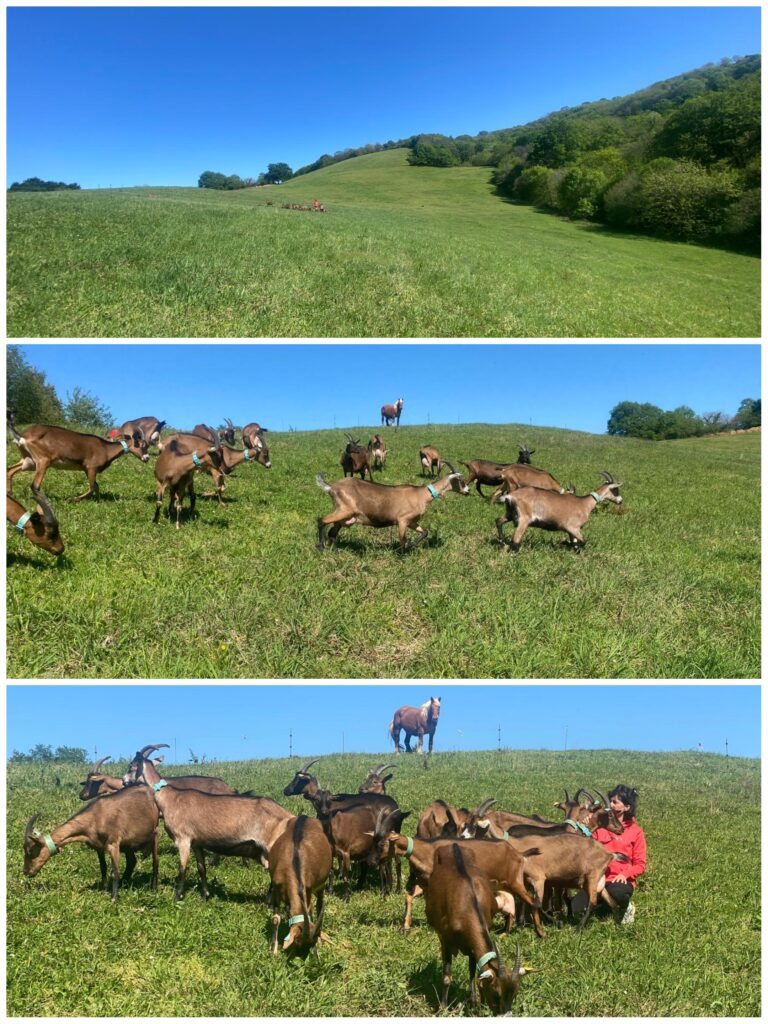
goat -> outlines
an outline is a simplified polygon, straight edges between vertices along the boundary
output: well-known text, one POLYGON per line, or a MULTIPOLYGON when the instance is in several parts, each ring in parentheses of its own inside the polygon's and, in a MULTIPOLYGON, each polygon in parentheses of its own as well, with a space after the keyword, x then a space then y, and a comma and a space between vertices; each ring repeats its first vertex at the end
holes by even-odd
POLYGON ((196 499, 193 482, 194 473, 199 468, 213 467, 218 469, 221 465, 221 445, 217 438, 214 446, 206 448, 208 442, 201 439, 202 451, 193 445, 191 451, 174 437, 163 448, 155 464, 154 471, 157 482, 156 493, 156 506, 153 522, 158 523, 165 490, 170 487, 170 496, 168 513, 170 518, 172 507, 176 508, 176 528, 180 529, 180 515, 184 495, 188 490, 190 497, 190 515, 194 514, 196 499))
POLYGON ((79 794, 79 798, 84 801, 90 800, 98 796, 116 792, 123 789, 126 784, 123 777, 111 777, 100 771, 101 767, 106 761, 111 760, 111 756, 107 755, 92 764, 88 771, 86 778, 82 784, 82 788, 79 794))
MULTIPOLYGON (((341 880, 344 886, 343 899, 348 901, 350 897, 350 876, 352 862, 361 862, 361 870, 357 889, 363 889, 367 876, 368 858, 373 842, 372 838, 378 817, 383 814, 393 823, 393 827, 399 829, 408 812, 403 812, 395 805, 394 809, 385 808, 379 809, 361 801, 344 807, 331 809, 331 794, 321 790, 319 796, 318 816, 338 861, 341 880)), ((392 858, 388 857, 378 861, 381 895, 386 896, 391 888, 391 873, 388 862, 392 858)), ((397 871, 397 891, 400 891, 401 875, 397 871)))
POLYGON ((286 903, 290 915, 288 920, 289 932, 283 942, 283 950, 291 947, 304 956, 320 940, 324 908, 324 893, 332 865, 332 849, 320 823, 302 814, 289 821, 281 835, 274 842, 269 852, 269 870, 271 881, 269 898, 273 916, 272 954, 278 953, 278 930, 280 923, 279 907, 286 903), (316 919, 313 925, 310 919, 312 896, 316 896, 316 919))
POLYGON ((324 550, 326 526, 330 526, 327 539, 333 546, 342 527, 359 524, 375 528, 397 525, 401 552, 406 550, 406 534, 409 529, 418 532, 418 539, 407 546, 409 550, 423 543, 428 537, 428 530, 417 524, 430 504, 450 490, 465 495, 470 494, 461 476, 446 459, 451 472, 446 477, 425 486, 407 485, 386 485, 346 478, 329 486, 322 474, 316 476, 317 485, 330 496, 334 504, 334 511, 318 520, 318 550, 324 550))
POLYGON ((137 782, 143 782, 151 791, 163 818, 166 831, 175 844, 179 855, 179 869, 175 889, 175 900, 182 900, 190 849, 195 855, 203 899, 209 899, 206 876, 205 851, 258 858, 264 866, 268 866, 268 855, 273 844, 294 816, 270 798, 246 794, 230 795, 205 793, 195 789, 177 789, 160 777, 152 762, 139 751, 135 756, 137 782))
POLYGON ((438 478, 445 464, 437 449, 432 446, 427 445, 420 447, 419 457, 422 468, 422 476, 428 473, 431 477, 436 474, 438 478))
MULTIPOLYGON (((476 488, 481 497, 485 497, 481 489, 481 484, 492 485, 496 486, 502 483, 502 472, 515 464, 511 463, 501 464, 486 460, 473 460, 469 462, 459 462, 468 469, 468 477, 467 484, 471 485, 475 481, 476 488)), ((525 446, 519 446, 518 465, 530 464, 530 455, 534 453, 525 446)))
POLYGON ((61 847, 73 842, 83 842, 97 852, 100 866, 102 888, 108 890, 105 851, 112 863, 112 899, 117 900, 120 881, 119 868, 120 852, 125 853, 126 867, 122 882, 129 883, 136 863, 136 851, 151 850, 153 866, 151 888, 156 892, 158 869, 158 811, 155 803, 144 788, 131 787, 96 799, 49 833, 41 833, 32 827, 40 814, 35 814, 27 823, 24 834, 24 876, 34 877, 51 857, 58 853, 61 847))
POLYGON ((470 1003, 475 1010, 479 1005, 477 986, 479 981, 480 996, 495 1015, 508 1012, 519 989, 522 973, 520 946, 516 947, 515 967, 511 970, 504 965, 499 949, 490 932, 492 918, 497 908, 496 895, 498 884, 493 885, 478 866, 474 851, 453 842, 436 853, 435 864, 425 896, 427 921, 439 936, 442 960, 443 986, 440 1006, 445 1011, 452 977, 452 958, 457 952, 468 956, 470 981, 470 1003))
POLYGON ((266 443, 262 435, 269 429, 261 427, 258 423, 253 422, 248 424, 242 428, 242 435, 243 445, 249 449, 261 447, 266 447, 266 443))
POLYGON ((394 765, 386 764, 382 764, 370 772, 358 789, 358 794, 386 794, 385 785, 393 776, 392 772, 384 777, 383 773, 386 769, 395 767, 394 765))
MULTIPOLYGON (((406 914, 403 927, 406 932, 410 930, 413 901, 419 893, 427 889, 433 868, 436 853, 442 846, 457 841, 455 837, 437 837, 428 839, 410 838, 392 829, 398 818, 394 813, 383 810, 378 815, 372 836, 373 842, 366 862, 372 867, 393 856, 406 856, 411 868, 411 877, 406 888, 406 914)), ((492 839, 458 839, 460 845, 471 844, 481 869, 489 876, 502 882, 505 889, 532 907, 541 907, 540 898, 531 898, 525 887, 524 874, 527 870, 528 858, 535 858, 538 854, 538 844, 521 851, 508 842, 492 839)), ((406 816, 399 812, 401 821, 406 816)))
POLYGON ((232 445, 235 443, 235 428, 230 419, 225 418, 226 427, 217 430, 205 424, 199 424, 194 427, 190 433, 206 439, 212 445, 218 441, 232 445))
POLYGON ((506 504, 505 515, 498 518, 496 524, 499 540, 504 544, 503 527, 506 522, 512 521, 516 528, 510 546, 513 551, 518 551, 523 537, 529 525, 552 531, 562 531, 567 533, 569 542, 574 550, 578 551, 583 548, 586 542, 581 531, 594 508, 605 499, 619 506, 624 502, 618 490, 624 484, 615 482, 612 474, 602 471, 605 482, 586 496, 578 496, 570 494, 560 494, 535 487, 524 487, 499 497, 496 502, 506 504))
POLYGON ((514 464, 503 468, 500 485, 491 497, 491 501, 495 502, 500 494, 509 492, 522 487, 536 487, 544 490, 556 492, 560 494, 573 493, 574 489, 570 481, 565 488, 556 478, 546 471, 526 464, 514 464))
POLYGON ((400 420, 403 404, 403 399, 399 398, 395 404, 384 404, 381 408, 381 421, 382 425, 390 426, 393 421, 398 428, 400 420))
POLYGON ((141 430, 147 439, 150 446, 158 444, 162 428, 166 425, 166 421, 162 421, 155 417, 147 416, 127 421, 116 431, 110 433, 125 436, 132 436, 134 431, 141 430))
POLYGON ((258 462, 268 469, 272 467, 267 446, 263 441, 255 443, 252 448, 234 449, 222 443, 213 428, 199 426, 192 432, 178 433, 167 438, 160 448, 161 453, 167 445, 174 441, 188 451, 195 450, 200 457, 208 445, 219 446, 220 464, 200 467, 213 478, 214 492, 204 492, 206 497, 216 496, 220 506, 224 507, 223 492, 225 485, 224 477, 228 475, 239 465, 244 462, 258 462))
POLYGON ((64 552, 65 544, 60 535, 58 523, 55 513, 45 494, 33 483, 31 489, 37 505, 37 510, 27 511, 23 505, 10 495, 10 475, 8 479, 7 508, 7 520, 34 545, 57 557, 64 552))
MULTIPOLYGON (((232 787, 221 778, 214 776, 192 775, 166 777, 166 781, 173 789, 193 789, 210 794, 237 795, 238 791, 232 787)), ((138 781, 139 762, 134 758, 121 780, 122 785, 126 786, 134 784, 138 781)), ((138 752, 146 759, 150 754, 163 747, 168 747, 168 744, 152 744, 144 747, 138 752)), ((163 756, 151 759, 156 769, 163 760, 163 756)))
POLYGON ((344 472, 345 479, 348 475, 352 477, 358 472, 363 481, 367 471, 369 480, 373 481, 370 456, 369 451, 361 446, 359 440, 353 438, 351 434, 347 433, 348 442, 341 455, 340 464, 344 472))
POLYGON ((12 411, 8 410, 7 421, 14 440, 23 454, 23 459, 7 470, 7 494, 11 493, 12 478, 20 471, 35 471, 33 487, 40 489, 48 468, 85 472, 88 482, 88 490, 72 499, 78 502, 91 495, 98 498, 99 488, 95 476, 105 470, 118 458, 124 454, 131 453, 143 462, 149 461, 148 442, 140 429, 115 441, 108 441, 95 435, 80 433, 63 427, 43 425, 30 426, 20 434, 16 431, 12 411))
POLYGON ((377 433, 369 440, 367 448, 371 454, 372 464, 372 468, 377 469, 383 469, 385 465, 388 452, 380 435, 377 433))

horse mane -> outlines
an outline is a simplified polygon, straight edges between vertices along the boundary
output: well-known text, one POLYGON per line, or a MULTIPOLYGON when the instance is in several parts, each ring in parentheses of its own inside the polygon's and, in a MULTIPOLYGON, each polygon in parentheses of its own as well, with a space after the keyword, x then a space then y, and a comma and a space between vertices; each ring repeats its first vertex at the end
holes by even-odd
POLYGON ((426 715, 432 702, 431 698, 419 706, 419 710, 426 715))

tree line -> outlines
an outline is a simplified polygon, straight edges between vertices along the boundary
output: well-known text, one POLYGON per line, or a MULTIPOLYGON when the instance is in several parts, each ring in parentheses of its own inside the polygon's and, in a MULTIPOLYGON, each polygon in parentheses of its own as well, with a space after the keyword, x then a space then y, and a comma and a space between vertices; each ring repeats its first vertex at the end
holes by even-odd
POLYGON ((64 746, 59 746, 54 751, 50 745, 38 743, 26 753, 14 749, 9 760, 14 763, 32 763, 36 762, 86 764, 88 760, 87 751, 83 748, 64 746))
POLYGON ((10 345, 7 350, 7 371, 6 382, 7 408, 14 410, 18 423, 45 423, 55 425, 67 423, 75 424, 87 430, 104 430, 113 424, 112 412, 88 391, 77 386, 62 401, 55 388, 46 378, 45 373, 35 368, 25 359, 18 346, 10 345))
POLYGON ((13 182, 9 187, 8 191, 15 192, 21 191, 26 192, 70 190, 80 190, 80 185, 76 183, 72 183, 68 184, 63 182, 47 181, 36 177, 32 177, 20 182, 13 182))
POLYGON ((205 171, 201 174, 198 180, 198 187, 222 190, 233 190, 258 186, 268 184, 279 184, 292 178, 295 174, 287 163, 270 163, 266 172, 260 173, 256 179, 250 178, 241 178, 237 175, 225 175, 219 172, 205 171))
POLYGON ((632 437, 650 440, 668 440, 699 436, 736 429, 747 429, 761 425, 761 399, 745 398, 741 403, 736 413, 732 416, 720 411, 708 412, 698 415, 688 406, 680 406, 668 412, 653 404, 622 401, 610 411, 607 429, 609 435, 632 437))

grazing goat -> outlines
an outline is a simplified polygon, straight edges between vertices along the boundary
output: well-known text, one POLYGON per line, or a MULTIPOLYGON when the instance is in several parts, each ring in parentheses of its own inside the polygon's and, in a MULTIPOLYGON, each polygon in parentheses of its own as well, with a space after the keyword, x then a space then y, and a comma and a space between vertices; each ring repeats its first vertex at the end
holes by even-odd
POLYGON ((146 438, 150 446, 159 444, 160 438, 161 429, 165 426, 166 421, 162 421, 155 417, 147 416, 127 421, 116 431, 111 433, 124 436, 132 436, 135 431, 141 430, 146 438))
POLYGON ((49 501, 43 492, 33 483, 31 489, 37 505, 37 510, 27 511, 23 505, 10 495, 10 477, 8 477, 7 520, 34 545, 56 556, 62 554, 65 548, 64 542, 60 535, 57 518, 49 501))
POLYGON ((289 821, 285 829, 272 845, 268 857, 271 882, 269 898, 273 916, 272 953, 278 953, 278 930, 280 923, 279 909, 284 904, 289 907, 289 932, 283 942, 283 949, 290 949, 305 956, 321 937, 325 889, 332 866, 332 849, 321 824, 315 819, 300 815, 289 821), (312 896, 316 896, 316 921, 310 922, 312 896))
POLYGON ((228 795, 204 793, 196 789, 176 789, 160 776, 152 763, 138 751, 133 760, 137 763, 136 780, 144 783, 151 791, 163 818, 166 831, 177 847, 179 858, 179 871, 176 882, 175 899, 180 900, 183 896, 187 867, 190 851, 194 852, 200 880, 201 894, 206 901, 209 897, 206 875, 205 851, 256 858, 266 867, 270 849, 293 815, 271 799, 248 794, 228 795))
MULTIPOLYGON (((367 860, 369 866, 377 865, 393 856, 407 857, 411 868, 411 875, 406 890, 406 914, 403 927, 406 932, 411 929, 413 900, 428 887, 437 851, 445 845, 457 841, 455 837, 437 837, 428 839, 412 838, 401 834, 392 827, 406 815, 382 810, 377 818, 372 837, 372 845, 367 860)), ((540 900, 533 899, 526 890, 524 878, 529 858, 535 859, 538 854, 538 843, 521 851, 513 847, 511 843, 492 839, 459 839, 460 846, 471 845, 482 871, 501 882, 505 889, 531 907, 540 907, 540 900)))
POLYGON ((482 871, 472 850, 453 842, 438 852, 425 896, 427 921, 439 936, 442 957, 443 987, 440 1006, 443 1010, 447 1009, 448 994, 452 978, 452 957, 461 952, 469 958, 470 1002, 476 1011, 479 1004, 477 988, 479 981, 480 997, 495 1015, 508 1012, 518 992, 522 973, 520 946, 516 947, 515 967, 511 970, 504 965, 498 946, 491 936, 491 922, 497 907, 496 896, 499 886, 492 883, 482 871))
POLYGON ((569 542, 576 551, 582 550, 586 542, 581 531, 594 508, 605 499, 619 506, 624 502, 618 490, 624 484, 615 482, 611 475, 603 470, 602 475, 606 482, 584 497, 570 494, 560 494, 535 487, 524 487, 498 497, 497 502, 506 504, 505 515, 495 520, 499 540, 504 544, 503 525, 511 520, 516 528, 510 546, 513 551, 518 551, 523 537, 529 525, 552 531, 562 531, 567 533, 569 542))
POLYGON ((253 422, 248 424, 242 428, 242 438, 244 446, 247 448, 267 447, 263 437, 263 433, 267 432, 268 428, 263 428, 257 423, 253 422))
POLYGON ((445 463, 437 449, 432 446, 427 445, 420 448, 419 455, 420 463, 422 467, 422 475, 426 475, 439 477, 445 463))
MULTIPOLYGON (((517 464, 512 463, 502 464, 486 460, 473 460, 469 462, 460 462, 468 469, 468 477, 467 484, 471 485, 475 481, 477 492, 484 497, 480 484, 492 485, 496 486, 502 483, 502 475, 503 471, 517 464)), ((525 446, 519 446, 519 453, 517 465, 530 464, 530 456, 534 452, 525 446)))
POLYGON ((88 490, 72 499, 78 502, 91 495, 98 498, 99 488, 95 476, 105 470, 118 458, 126 453, 131 453, 143 462, 149 461, 148 442, 140 429, 114 441, 108 441, 95 435, 81 433, 61 427, 42 425, 30 426, 20 434, 16 430, 12 413, 9 409, 6 419, 14 440, 23 454, 23 459, 7 470, 7 494, 11 492, 12 478, 20 471, 35 471, 33 486, 39 489, 49 468, 85 472, 88 482, 88 490))
POLYGON ((382 405, 381 410, 381 423, 389 427, 394 420, 396 427, 399 425, 403 404, 403 399, 399 398, 396 403, 382 405))
POLYGON ((342 527, 358 524, 378 528, 397 525, 401 552, 406 550, 406 534, 408 530, 415 530, 419 537, 408 546, 409 550, 423 543, 428 538, 428 530, 417 524, 430 504, 451 490, 464 495, 470 494, 459 473, 446 461, 451 471, 448 476, 426 486, 404 485, 386 485, 347 478, 329 486, 322 474, 317 474, 316 483, 333 499, 334 511, 318 520, 318 550, 324 550, 326 527, 330 526, 327 539, 333 546, 342 527))
POLYGON ((165 444, 155 464, 154 471, 157 482, 156 493, 156 506, 153 522, 158 523, 165 490, 170 488, 169 508, 168 513, 170 518, 172 508, 176 509, 176 528, 180 529, 180 515, 184 495, 189 491, 190 501, 190 515, 194 514, 196 499, 193 482, 195 470, 210 467, 218 469, 222 464, 221 455, 221 445, 217 438, 214 447, 205 448, 208 442, 200 439, 200 443, 203 447, 199 451, 193 444, 191 452, 182 441, 173 438, 165 444))
POLYGON ((49 833, 41 833, 32 827, 40 814, 34 815, 27 823, 24 835, 24 876, 34 877, 47 861, 59 851, 61 847, 73 842, 83 842, 98 853, 103 891, 108 889, 105 853, 109 856, 112 864, 112 899, 117 900, 120 881, 119 870, 119 858, 122 851, 126 856, 126 867, 122 882, 129 882, 136 864, 136 851, 151 851, 153 864, 151 888, 154 892, 157 887, 158 861, 158 811, 154 801, 144 788, 132 787, 98 798, 49 833))
POLYGON ((372 468, 377 469, 383 469, 385 465, 388 452, 384 444, 383 440, 379 434, 375 434, 374 437, 369 440, 367 448, 371 455, 372 464, 372 468))
POLYGON ((361 446, 359 440, 354 438, 347 432, 348 442, 341 455, 340 464, 344 472, 345 479, 348 475, 354 478, 354 473, 359 473, 363 481, 367 472, 369 479, 373 481, 370 456, 369 451, 361 446))

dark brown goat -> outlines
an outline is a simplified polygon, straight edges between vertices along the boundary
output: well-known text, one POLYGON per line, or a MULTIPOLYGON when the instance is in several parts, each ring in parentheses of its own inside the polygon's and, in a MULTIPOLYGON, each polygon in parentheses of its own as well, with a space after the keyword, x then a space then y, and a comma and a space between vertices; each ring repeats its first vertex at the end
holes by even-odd
POLYGON ((271 879, 270 904, 273 914, 272 953, 278 953, 278 930, 280 923, 279 909, 284 904, 289 907, 289 931, 283 942, 283 949, 291 948, 303 956, 320 940, 324 906, 325 889, 332 866, 332 849, 321 824, 315 819, 300 815, 289 821, 281 835, 274 842, 269 853, 269 871, 271 879), (316 896, 316 919, 313 925, 310 918, 312 897, 316 896))
POLYGON ((448 462, 451 471, 448 476, 426 486, 402 485, 386 485, 353 479, 344 479, 329 485, 321 473, 316 475, 316 484, 332 498, 334 511, 318 520, 318 550, 324 550, 328 526, 328 540, 333 546, 342 527, 358 524, 378 528, 397 525, 401 553, 416 547, 427 539, 429 530, 419 525, 419 521, 433 501, 438 500, 450 490, 467 496, 470 492, 461 477, 448 462), (414 530, 419 536, 410 545, 406 545, 407 530, 414 530))
POLYGON ((180 529, 180 515, 184 496, 188 491, 190 498, 190 514, 194 514, 196 499, 193 482, 194 474, 198 469, 213 468, 218 469, 222 464, 220 443, 217 438, 213 446, 207 447, 209 441, 199 438, 197 444, 171 438, 163 447, 154 466, 154 471, 157 482, 156 493, 156 507, 153 522, 158 523, 165 490, 170 488, 169 508, 168 513, 170 518, 172 508, 176 509, 176 528, 180 529))
POLYGON ((384 777, 383 772, 395 766, 385 763, 380 765, 375 769, 370 772, 358 789, 358 794, 386 794, 385 784, 393 777, 392 772, 384 777))
POLYGON ((480 866, 473 850, 454 842, 437 851, 428 888, 425 895, 427 920, 439 936, 442 958, 443 980, 441 1008, 446 1010, 452 975, 452 957, 461 952, 469 958, 470 1001, 474 1010, 479 1007, 478 984, 481 998, 495 1016, 508 1012, 518 992, 523 971, 519 944, 516 949, 515 967, 511 970, 504 965, 498 946, 491 936, 491 923, 497 908, 496 895, 498 884, 492 884, 480 866))
POLYGON ((64 542, 60 535, 58 523, 55 513, 45 494, 33 482, 31 489, 37 505, 35 510, 29 511, 9 493, 11 480, 9 475, 7 486, 7 520, 34 545, 56 556, 62 554, 65 548, 64 542))
POLYGON ((573 494, 561 494, 535 487, 523 487, 497 498, 498 502, 506 504, 505 515, 495 520, 499 540, 504 544, 503 525, 512 520, 516 528, 510 546, 512 551, 518 551, 523 537, 529 525, 551 531, 562 531, 568 535, 568 542, 574 550, 579 551, 587 543, 581 531, 589 516, 599 503, 607 500, 619 506, 624 502, 618 490, 623 484, 615 482, 611 474, 603 471, 604 483, 586 496, 577 496, 573 494))
POLYGON ((124 454, 131 453, 143 462, 148 460, 148 443, 141 429, 116 441, 108 441, 95 435, 81 433, 58 426, 34 425, 27 428, 20 435, 16 430, 12 413, 9 409, 7 416, 8 424, 15 442, 21 450, 23 458, 7 470, 7 493, 10 494, 12 480, 17 472, 34 470, 33 486, 39 489, 49 468, 84 472, 88 481, 88 490, 72 499, 78 502, 91 495, 98 498, 99 488, 96 476, 105 470, 118 458, 124 454))
POLYGON ((361 479, 364 480, 367 472, 369 480, 372 480, 371 455, 367 448, 363 448, 358 439, 354 439, 350 434, 346 434, 348 442, 341 454, 340 462, 345 478, 349 476, 354 478, 354 474, 359 474, 361 479))
POLYGON ((24 835, 24 876, 34 877, 47 861, 65 845, 74 842, 82 842, 97 852, 101 873, 101 880, 104 891, 108 889, 105 853, 109 856, 112 864, 112 899, 117 900, 120 881, 119 868, 120 852, 126 855, 126 867, 122 882, 129 882, 135 866, 137 851, 151 851, 153 864, 151 885, 153 892, 157 887, 158 859, 158 812, 155 802, 143 787, 130 787, 116 793, 98 798, 49 833, 42 833, 33 828, 38 815, 34 815, 27 823, 24 835))

